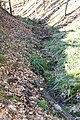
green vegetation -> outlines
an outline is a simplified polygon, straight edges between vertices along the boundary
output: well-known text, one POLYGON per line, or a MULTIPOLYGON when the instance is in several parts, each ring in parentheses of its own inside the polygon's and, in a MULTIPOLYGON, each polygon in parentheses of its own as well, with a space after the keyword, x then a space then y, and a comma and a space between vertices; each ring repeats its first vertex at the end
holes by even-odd
MULTIPOLYGON (((47 83, 45 87, 51 94, 56 100, 60 100, 63 94, 64 96, 62 97, 65 97, 64 100, 69 98, 68 105, 73 106, 75 105, 75 99, 77 99, 77 94, 79 89, 80 91, 80 27, 75 25, 73 28, 73 24, 70 28, 72 30, 62 31, 57 28, 59 27, 54 27, 54 26, 48 31, 52 33, 53 33, 53 37, 49 40, 44 41, 43 47, 45 48, 43 49, 41 49, 41 53, 35 52, 31 54, 30 55, 29 57, 30 59, 33 71, 39 75, 43 75, 46 80, 46 84, 47 83)), ((46 105, 44 101, 42 99, 39 104, 40 107, 44 109, 46 109, 46 105)), ((76 112, 76 115, 79 116, 79 112, 76 112)), ((23 52, 23 56, 25 56, 25 52, 23 52)), ((30 23, 33 27, 34 25, 30 23)), ((65 110, 67 108, 66 106, 65 110)))
POLYGON ((0 27, 0 36, 2 39, 7 37, 7 33, 1 25, 0 27))
POLYGON ((12 100, 16 101, 17 103, 19 100, 19 99, 15 94, 12 98, 12 100))
POLYGON ((6 61, 6 57, 2 54, 0 52, 0 63, 2 63, 6 61))
POLYGON ((43 110, 47 110, 48 109, 48 105, 47 104, 44 100, 40 100, 39 105, 43 110))
POLYGON ((63 92, 67 98, 68 97, 72 95, 76 95, 77 93, 77 91, 80 87, 80 81, 79 83, 80 75, 80 35, 79 31, 75 32, 76 31, 62 32, 57 29, 58 28, 53 27, 49 30, 55 33, 53 36, 53 38, 51 40, 44 42, 44 49, 42 49, 42 55, 35 53, 31 54, 30 57, 30 58, 32 65, 33 70, 38 74, 43 74, 44 76, 47 80, 47 85, 48 89, 50 86, 50 92, 54 94, 52 95, 57 97, 54 98, 58 98, 58 93, 60 96, 63 92), (74 35, 75 33, 75 37, 74 35))
POLYGON ((36 22, 28 18, 23 18, 19 16, 16 16, 23 22, 24 22, 28 25, 32 26, 36 26, 37 25, 36 22))
MULTIPOLYGON (((64 92, 67 95, 65 96, 69 96, 73 94, 76 94, 78 89, 80 88, 80 81, 79 83, 80 75, 80 33, 79 31, 75 32, 76 31, 72 32, 67 32, 67 34, 64 30, 64 32, 57 31, 59 30, 54 29, 54 28, 53 26, 53 30, 55 34, 54 35, 52 39, 44 43, 45 49, 44 47, 45 52, 51 56, 50 60, 52 65, 53 65, 54 69, 55 75, 54 77, 49 77, 48 82, 49 82, 48 86, 49 84, 53 86, 52 91, 53 89, 53 93, 57 92, 58 95, 58 93, 60 94, 64 92), (74 35, 75 33, 75 37, 74 35), (72 86, 74 87, 71 87, 72 86)), ((52 27, 51 30, 52 32, 52 27)))
POLYGON ((1 101, 7 99, 8 98, 5 92, 4 91, 4 85, 0 84, 0 99, 1 101))
POLYGON ((44 75, 44 73, 48 70, 49 70, 50 67, 48 61, 40 55, 36 53, 34 53, 29 56, 30 58, 30 59, 32 66, 33 70, 39 75, 41 74, 44 75))

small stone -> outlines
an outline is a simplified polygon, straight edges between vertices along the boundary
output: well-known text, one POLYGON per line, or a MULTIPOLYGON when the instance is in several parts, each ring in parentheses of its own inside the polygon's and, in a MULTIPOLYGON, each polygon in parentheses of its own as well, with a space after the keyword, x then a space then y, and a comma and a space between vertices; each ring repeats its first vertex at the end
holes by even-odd
POLYGON ((24 118, 21 120, 29 120, 25 118, 24 118))
POLYGON ((42 111, 40 110, 38 111, 37 111, 39 115, 42 115, 42 111))
POLYGON ((31 101, 32 104, 37 105, 37 102, 33 101, 31 101))
POLYGON ((62 111, 62 109, 58 104, 54 104, 55 109, 62 111))
POLYGON ((29 111, 29 115, 33 115, 33 114, 32 110, 30 113, 29 111))
POLYGON ((5 106, 3 103, 1 107, 4 108, 5 106))
POLYGON ((23 110, 20 110, 19 113, 23 113, 23 110))
POLYGON ((2 103, 0 103, 0 108, 2 105, 2 103))
POLYGON ((0 107, 3 108, 6 106, 2 103, 0 103, 0 107))
POLYGON ((16 103, 18 104, 19 107, 21 104, 21 102, 16 103))
POLYGON ((8 105, 8 109, 13 112, 16 113, 17 111, 18 110, 14 107, 16 106, 10 105, 8 105))
POLYGON ((43 91, 43 88, 40 88, 40 91, 43 91))
POLYGON ((7 90, 10 88, 6 85, 5 88, 7 90))
POLYGON ((5 113, 8 115, 9 114, 7 109, 6 108, 5 113))
POLYGON ((79 108, 75 106, 73 106, 70 110, 70 112, 75 113, 79 111, 79 108))

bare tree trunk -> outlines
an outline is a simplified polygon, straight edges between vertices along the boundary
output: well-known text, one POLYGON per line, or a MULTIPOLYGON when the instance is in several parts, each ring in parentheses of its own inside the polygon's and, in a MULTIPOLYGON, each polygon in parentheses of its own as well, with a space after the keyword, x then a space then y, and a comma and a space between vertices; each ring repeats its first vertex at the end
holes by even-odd
POLYGON ((35 0, 35 16, 37 19, 37 0, 35 0))
POLYGON ((67 14, 66 15, 68 4, 69 0, 66 0, 65 12, 65 17, 67 14))
POLYGON ((23 0, 23 6, 25 4, 25 0, 23 0))
POLYGON ((9 0, 9 4, 10 10, 11 16, 12 14, 12 12, 11 1, 9 0))
POLYGON ((0 7, 1 5, 1 0, 0 2, 0 7))
POLYGON ((43 0, 44 10, 45 12, 45 0, 43 0))

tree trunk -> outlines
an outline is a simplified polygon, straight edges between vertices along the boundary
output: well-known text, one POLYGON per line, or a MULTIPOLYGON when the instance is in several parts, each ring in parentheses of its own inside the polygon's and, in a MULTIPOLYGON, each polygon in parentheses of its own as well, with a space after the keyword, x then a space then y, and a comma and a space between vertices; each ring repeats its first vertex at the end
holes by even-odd
POLYGON ((11 1, 9 0, 9 5, 11 16, 12 14, 12 12, 11 1))
POLYGON ((66 15, 68 4, 69 0, 66 0, 65 12, 65 17, 67 14, 66 15))
POLYGON ((37 2, 36 4, 37 0, 35 0, 35 16, 37 19, 37 2))
POLYGON ((44 10, 45 12, 45 0, 43 0, 44 10))
POLYGON ((25 4, 25 0, 23 0, 23 6, 25 4))

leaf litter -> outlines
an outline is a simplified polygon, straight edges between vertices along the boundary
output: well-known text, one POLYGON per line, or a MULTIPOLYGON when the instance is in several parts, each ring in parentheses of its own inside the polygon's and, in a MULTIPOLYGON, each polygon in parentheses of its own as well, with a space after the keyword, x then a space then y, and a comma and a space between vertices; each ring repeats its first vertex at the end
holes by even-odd
MULTIPOLYGON (((0 10, 0 51, 5 54, 4 55, 6 59, 4 62, 5 63, 0 63, 0 120, 59 120, 59 118, 55 117, 49 109, 44 111, 39 105, 40 100, 41 96, 37 88, 35 87, 34 80, 37 79, 41 82, 44 82, 44 78, 42 78, 41 76, 37 76, 31 69, 31 66, 29 60, 29 54, 33 49, 33 52, 36 45, 35 41, 36 42, 38 42, 37 38, 33 37, 35 36, 33 32, 32 34, 32 28, 27 25, 9 14, 4 10, 1 7, 0 10)), ((53 108, 54 113, 55 115, 55 111, 53 108)), ((43 100, 45 99, 43 98, 42 98, 43 100)))

